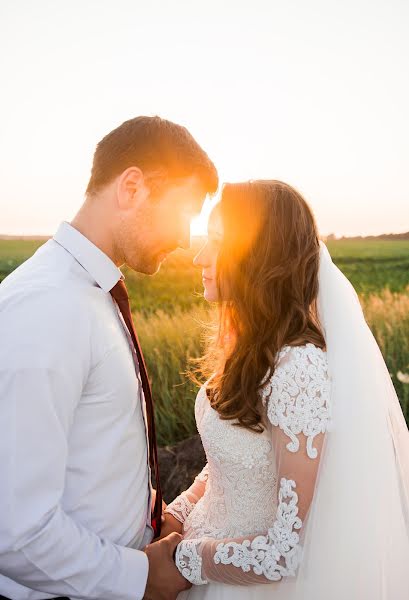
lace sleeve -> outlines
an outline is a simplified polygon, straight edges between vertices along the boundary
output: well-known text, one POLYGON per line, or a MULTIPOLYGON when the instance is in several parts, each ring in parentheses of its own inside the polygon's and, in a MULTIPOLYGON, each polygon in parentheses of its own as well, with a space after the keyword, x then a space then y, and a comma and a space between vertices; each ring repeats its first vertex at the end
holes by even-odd
POLYGON ((184 522, 198 501, 204 494, 208 477, 208 466, 206 464, 202 471, 197 475, 193 483, 188 490, 186 490, 174 499, 166 508, 164 512, 172 515, 183 524, 184 522))
POLYGON ((282 351, 273 376, 266 381, 262 393, 262 398, 271 427, 271 436, 278 478, 275 518, 267 532, 242 538, 217 540, 210 538, 184 540, 178 545, 176 553, 176 564, 182 575, 192 583, 198 585, 213 581, 239 585, 268 583, 295 576, 302 557, 301 535, 313 497, 321 453, 330 418, 329 395, 329 379, 325 352, 310 344, 282 351))

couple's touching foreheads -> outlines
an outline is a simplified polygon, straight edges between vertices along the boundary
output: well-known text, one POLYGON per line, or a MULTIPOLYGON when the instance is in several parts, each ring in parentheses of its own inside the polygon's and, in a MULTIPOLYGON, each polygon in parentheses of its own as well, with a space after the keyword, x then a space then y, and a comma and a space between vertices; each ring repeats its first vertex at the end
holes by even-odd
POLYGON ((406 600, 409 596, 409 579, 406 574, 409 551, 409 433, 380 350, 367 325, 355 290, 333 262, 319 235, 311 209, 296 188, 275 179, 220 184, 215 165, 186 128, 161 118, 140 116, 127 121, 106 135, 97 145, 84 202, 71 222, 63 222, 55 234, 0 284, 0 599, 21 600, 71 599, 86 600, 247 600, 406 600), (205 198, 220 189, 220 198, 210 214, 207 240, 193 261, 202 272, 205 299, 217 305, 218 326, 200 361, 203 378, 193 408, 207 463, 188 488, 166 505, 162 498, 151 387, 121 265, 154 276, 166 256, 177 248, 189 248, 191 219, 200 213, 205 198))

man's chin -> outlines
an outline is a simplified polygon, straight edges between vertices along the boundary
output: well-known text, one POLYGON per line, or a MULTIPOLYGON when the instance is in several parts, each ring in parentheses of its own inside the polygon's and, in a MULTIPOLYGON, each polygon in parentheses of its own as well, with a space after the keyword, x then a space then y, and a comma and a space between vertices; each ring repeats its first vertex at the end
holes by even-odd
POLYGON ((148 275, 155 275, 160 269, 162 262, 157 260, 149 263, 146 262, 142 264, 128 265, 133 270, 140 273, 148 275))
POLYGON ((147 275, 154 275, 159 272, 160 268, 162 263, 160 262, 161 263, 156 263, 156 265, 152 267, 149 271, 146 272, 147 275))

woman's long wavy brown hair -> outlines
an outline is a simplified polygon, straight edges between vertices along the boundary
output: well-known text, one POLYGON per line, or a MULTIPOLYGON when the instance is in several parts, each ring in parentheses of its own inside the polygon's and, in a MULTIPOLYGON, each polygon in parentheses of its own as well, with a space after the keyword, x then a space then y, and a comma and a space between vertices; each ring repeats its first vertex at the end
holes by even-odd
POLYGON ((208 379, 212 375, 207 385, 207 391, 212 406, 223 419, 235 421, 236 425, 258 432, 263 431, 263 420, 260 399, 260 390, 267 373, 273 374, 279 350, 286 345, 293 346, 311 343, 325 349, 325 341, 317 318, 316 301, 318 293, 319 241, 315 219, 308 205, 298 191, 283 182, 272 180, 260 180, 243 183, 225 184, 216 210, 220 211, 224 231, 217 267, 217 281, 220 297, 218 326, 215 335, 208 344, 205 355, 199 360, 201 374, 208 379))

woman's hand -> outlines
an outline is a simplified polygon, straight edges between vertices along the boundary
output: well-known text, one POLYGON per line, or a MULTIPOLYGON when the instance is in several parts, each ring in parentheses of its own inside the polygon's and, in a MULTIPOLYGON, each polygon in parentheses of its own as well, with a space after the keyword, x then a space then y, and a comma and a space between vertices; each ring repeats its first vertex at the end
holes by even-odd
MULTIPOLYGON (((170 514, 168 513, 163 513, 167 505, 163 500, 162 503, 162 509, 161 528, 161 532, 160 536, 153 539, 152 542, 155 542, 165 537, 167 537, 170 533, 175 532, 182 535, 183 528, 183 524, 170 514)), ((154 508, 156 496, 156 490, 152 489, 151 507, 154 508)))
POLYGON ((171 533, 175 532, 179 534, 183 534, 183 524, 179 521, 172 515, 168 513, 162 515, 161 533, 159 538, 157 538, 158 540, 168 536, 171 533))
MULTIPOLYGON (((152 488, 151 493, 151 512, 153 512, 155 504, 156 498, 156 490, 152 488)), ((167 505, 163 499, 162 502, 162 514, 163 512, 167 506, 167 505)))

